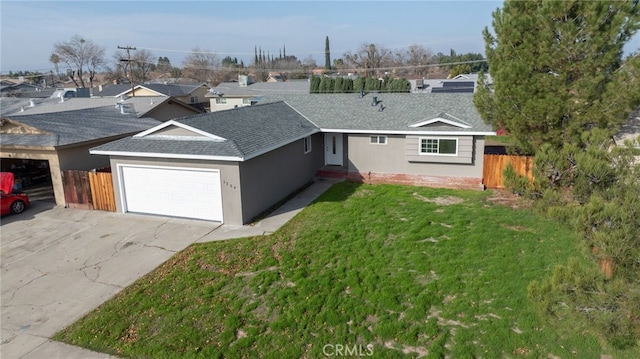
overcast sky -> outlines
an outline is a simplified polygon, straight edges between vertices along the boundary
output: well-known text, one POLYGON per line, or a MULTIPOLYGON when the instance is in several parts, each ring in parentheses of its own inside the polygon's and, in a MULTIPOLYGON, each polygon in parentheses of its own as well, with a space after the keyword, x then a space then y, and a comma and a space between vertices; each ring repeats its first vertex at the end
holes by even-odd
POLYGON ((107 60, 111 61, 118 46, 130 46, 150 50, 155 57, 166 56, 174 66, 181 66, 184 57, 196 47, 214 52, 221 58, 229 55, 250 64, 254 55, 254 45, 277 57, 284 46, 287 55, 294 55, 301 60, 313 55, 320 67, 324 65, 325 36, 329 36, 331 59, 339 58, 347 51, 354 51, 364 43, 374 43, 392 49, 402 49, 414 44, 421 45, 435 53, 448 53, 451 48, 460 53, 472 52, 485 54, 482 31, 486 26, 491 26, 492 12, 502 5, 502 1, 488 0, 450 1, 434 0, 404 1, 206 1, 13 1, 1 0, 0 5, 1 43, 0 70, 5 75, 8 71, 31 70, 46 72, 54 68, 49 61, 55 43, 70 40, 75 33, 105 48, 107 60))

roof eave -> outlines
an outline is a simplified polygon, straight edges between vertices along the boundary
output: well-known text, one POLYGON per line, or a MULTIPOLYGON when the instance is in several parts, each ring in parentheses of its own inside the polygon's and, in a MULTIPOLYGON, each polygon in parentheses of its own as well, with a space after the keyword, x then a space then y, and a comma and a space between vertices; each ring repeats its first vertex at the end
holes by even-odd
POLYGON ((321 132, 329 133, 364 134, 377 134, 400 135, 441 135, 452 136, 450 135, 459 136, 492 136, 496 135, 496 131, 412 131, 390 130, 377 130, 355 129, 328 129, 322 128, 321 132))
POLYGON ((206 155, 184 154, 157 153, 147 152, 118 151, 100 150, 90 150, 89 153, 93 155, 119 156, 126 157, 162 158, 179 159, 204 160, 237 162, 242 162, 247 159, 243 157, 233 156, 216 156, 206 155))

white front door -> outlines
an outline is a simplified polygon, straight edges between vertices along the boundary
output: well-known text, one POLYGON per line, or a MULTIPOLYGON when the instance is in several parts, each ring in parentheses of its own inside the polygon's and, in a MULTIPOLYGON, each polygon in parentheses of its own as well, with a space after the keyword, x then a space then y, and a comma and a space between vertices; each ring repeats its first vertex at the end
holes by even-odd
POLYGON ((343 166, 343 135, 340 133, 325 133, 325 165, 334 165, 343 166))

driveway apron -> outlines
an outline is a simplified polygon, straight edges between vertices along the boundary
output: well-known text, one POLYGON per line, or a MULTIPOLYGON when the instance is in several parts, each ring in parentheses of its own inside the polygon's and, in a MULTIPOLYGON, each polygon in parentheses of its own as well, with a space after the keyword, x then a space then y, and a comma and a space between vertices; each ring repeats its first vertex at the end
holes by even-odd
POLYGON ((0 232, 1 341, 0 348, 0 358, 104 358, 109 356, 51 341, 50 337, 104 302, 140 277, 146 274, 189 245, 202 239, 218 227, 217 223, 193 220, 52 207, 37 210, 37 204, 20 215, 3 217, 0 232))

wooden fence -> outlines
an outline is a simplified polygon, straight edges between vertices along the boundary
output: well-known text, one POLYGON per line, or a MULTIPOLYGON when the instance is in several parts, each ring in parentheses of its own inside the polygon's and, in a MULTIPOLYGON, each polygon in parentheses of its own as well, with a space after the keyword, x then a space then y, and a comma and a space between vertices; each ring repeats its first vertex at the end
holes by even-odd
POLYGON ((517 174, 526 176, 531 180, 533 180, 533 157, 529 156, 496 155, 489 155, 485 154, 484 159, 483 177, 485 187, 493 189, 505 189, 504 182, 503 173, 508 164, 512 164, 517 174))
POLYGON ((72 208, 109 211, 116 212, 114 192, 112 181, 112 175, 109 169, 100 169, 93 171, 69 170, 62 171, 62 179, 66 206, 72 208))
POLYGON ((94 209, 99 210, 115 212, 116 210, 114 191, 111 172, 99 172, 89 172, 89 178, 92 200, 94 209))

